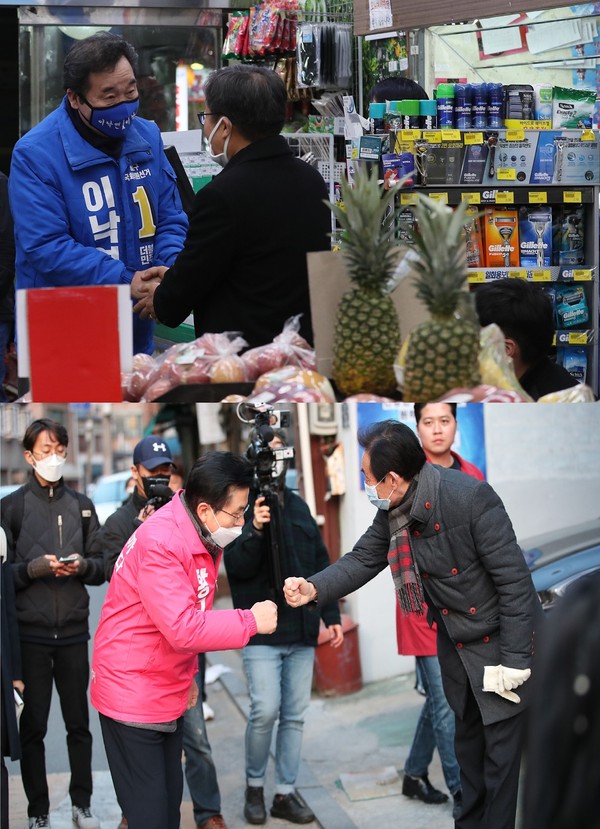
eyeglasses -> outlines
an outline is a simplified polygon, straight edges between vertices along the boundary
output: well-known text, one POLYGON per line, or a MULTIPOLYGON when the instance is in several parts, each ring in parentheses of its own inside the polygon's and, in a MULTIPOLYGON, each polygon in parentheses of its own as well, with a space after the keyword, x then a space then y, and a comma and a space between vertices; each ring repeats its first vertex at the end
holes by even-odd
POLYGON ((223 509, 217 510, 217 512, 222 512, 233 518, 236 523, 243 520, 250 506, 248 506, 240 513, 233 514, 223 509))
POLYGON ((65 459, 67 455, 67 451, 64 447, 60 447, 56 449, 49 449, 45 451, 36 453, 32 450, 30 450, 33 457, 37 460, 45 459, 50 457, 54 454, 61 458, 65 459), (38 459, 37 455, 41 456, 38 459))
POLYGON ((211 116, 220 115, 225 115, 224 113, 206 112, 201 112, 203 113, 198 113, 198 119, 201 126, 204 127, 205 123, 207 117, 211 116))

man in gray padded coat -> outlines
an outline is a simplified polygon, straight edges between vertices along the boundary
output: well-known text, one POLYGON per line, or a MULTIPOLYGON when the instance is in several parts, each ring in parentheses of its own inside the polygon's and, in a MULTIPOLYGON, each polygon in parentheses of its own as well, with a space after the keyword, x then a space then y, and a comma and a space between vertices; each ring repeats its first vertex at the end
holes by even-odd
POLYGON ((315 600, 320 605, 329 603, 361 587, 389 565, 403 613, 424 612, 438 625, 438 652, 446 696, 456 716, 455 750, 461 769, 463 812, 454 825, 459 829, 514 829, 520 760, 525 727, 524 713, 531 697, 530 677, 535 632, 543 616, 531 577, 502 501, 488 484, 457 472, 429 464, 415 434, 406 425, 390 420, 374 424, 358 436, 364 451, 362 465, 366 494, 378 509, 374 522, 349 553, 324 570, 307 579, 291 577, 284 584, 285 599, 294 608, 315 600))

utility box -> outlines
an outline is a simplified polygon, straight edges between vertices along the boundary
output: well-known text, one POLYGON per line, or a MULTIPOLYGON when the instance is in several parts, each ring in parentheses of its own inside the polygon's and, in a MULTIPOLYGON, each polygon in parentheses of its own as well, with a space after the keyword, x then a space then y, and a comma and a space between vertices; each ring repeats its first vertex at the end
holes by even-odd
POLYGON ((344 638, 342 645, 338 648, 331 647, 327 629, 322 621, 316 651, 314 669, 314 681, 317 692, 327 696, 344 695, 358 691, 363 687, 358 638, 358 626, 347 614, 341 613, 341 622, 344 638))

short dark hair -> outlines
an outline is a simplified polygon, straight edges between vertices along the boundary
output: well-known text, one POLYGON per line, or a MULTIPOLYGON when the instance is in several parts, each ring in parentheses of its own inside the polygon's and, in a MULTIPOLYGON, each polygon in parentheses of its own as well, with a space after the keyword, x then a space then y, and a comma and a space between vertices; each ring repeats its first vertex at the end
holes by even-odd
POLYGON ((518 344, 522 362, 528 366, 535 364, 548 353, 551 348, 555 331, 553 311, 551 299, 539 286, 517 278, 505 278, 478 287, 475 293, 475 304, 480 324, 486 326, 494 323, 498 325, 506 337, 513 339, 518 344))
POLYGON ((230 497, 234 488, 250 488, 253 481, 253 465, 244 457, 227 451, 212 451, 199 458, 192 467, 187 480, 185 490, 186 503, 194 513, 199 503, 204 502, 208 503, 215 511, 223 509, 230 497))
POLYGON ((373 423, 359 432, 358 439, 360 444, 369 455, 371 470, 375 478, 380 480, 392 470, 406 480, 410 482, 426 462, 426 456, 414 431, 404 424, 392 419, 373 423))
POLYGON ((209 109, 217 115, 226 115, 245 138, 252 141, 280 133, 284 125, 287 101, 287 93, 281 77, 274 71, 261 66, 235 64, 213 72, 209 77, 203 90, 209 109))
MULTIPOLYGON (((421 419, 422 413, 423 408, 429 404, 427 403, 414 403, 414 415, 417 425, 418 425, 421 419)), ((456 420, 457 407, 457 403, 445 403, 445 405, 448 405, 455 420, 456 420)))
POLYGON ((22 442, 23 447, 27 451, 32 451, 38 436, 45 431, 49 432, 60 445, 66 447, 68 446, 68 434, 66 428, 60 423, 54 420, 47 418, 42 418, 34 421, 27 427, 22 442))
POLYGON ((134 73, 137 72, 138 57, 135 48, 128 42, 121 37, 112 33, 102 31, 75 43, 66 55, 63 67, 63 86, 65 90, 71 89, 78 94, 86 94, 89 89, 89 74, 93 73, 109 71, 113 69, 122 57, 126 58, 132 66, 134 73))
POLYGON ((373 86, 369 94, 369 101, 382 103, 393 100, 428 100, 429 97, 425 90, 416 82, 412 79, 400 76, 383 79, 373 86))

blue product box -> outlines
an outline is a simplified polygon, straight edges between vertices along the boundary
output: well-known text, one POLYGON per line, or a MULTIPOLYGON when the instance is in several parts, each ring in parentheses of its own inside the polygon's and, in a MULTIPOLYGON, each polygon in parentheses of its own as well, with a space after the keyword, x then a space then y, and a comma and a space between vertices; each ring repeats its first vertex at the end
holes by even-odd
POLYGON ((519 211, 519 227, 520 267, 535 268, 550 267, 552 263, 552 209, 546 205, 521 207, 519 211))

